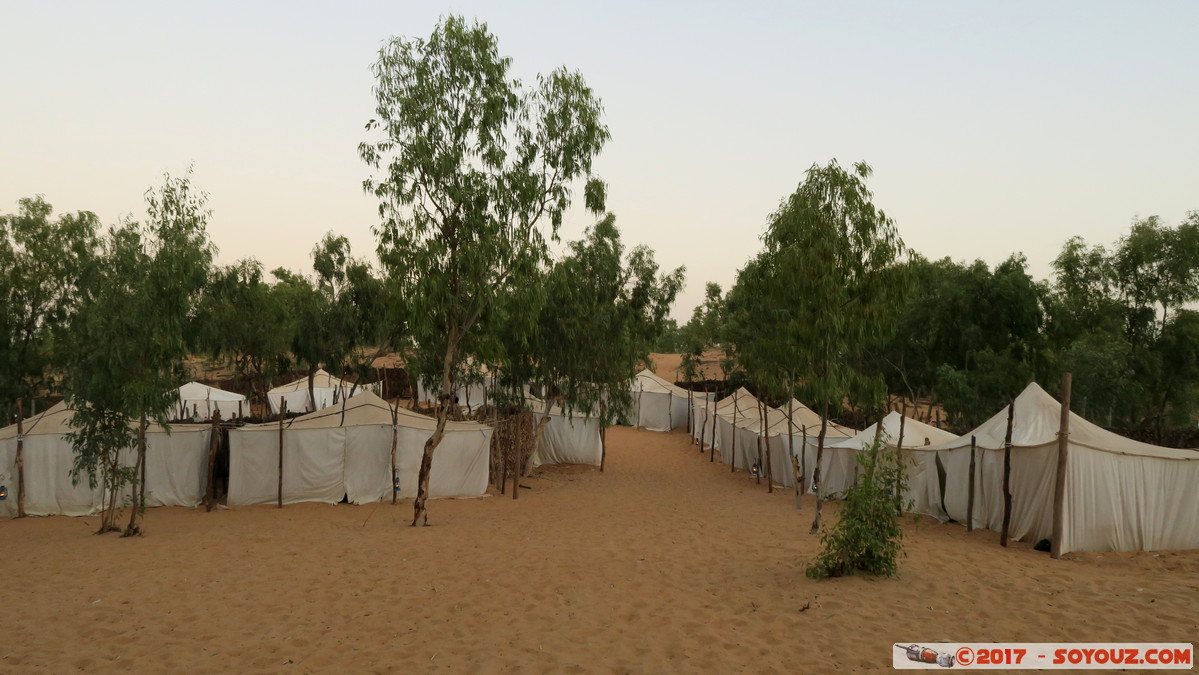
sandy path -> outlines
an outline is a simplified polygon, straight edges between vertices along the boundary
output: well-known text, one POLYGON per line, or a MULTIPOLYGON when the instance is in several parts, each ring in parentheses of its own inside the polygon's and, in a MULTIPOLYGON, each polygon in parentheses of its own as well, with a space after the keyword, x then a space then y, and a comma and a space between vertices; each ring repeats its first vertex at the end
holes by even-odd
POLYGON ((907 552, 899 579, 808 581, 802 568, 819 543, 807 534, 813 505, 796 514, 793 494, 774 493, 698 453, 685 434, 665 434, 610 429, 607 472, 562 466, 529 480, 518 501, 503 497, 431 503, 432 528, 407 528, 411 502, 357 507, 317 505, 242 508, 210 514, 184 509, 153 509, 146 518, 148 536, 135 540, 91 536, 97 519, 63 517, 0 521, 0 605, 5 613, 0 672, 128 671, 147 672, 614 672, 826 672, 889 668, 892 641, 1190 641, 1199 636, 1199 552, 1083 555, 1056 562, 1022 544, 1002 550, 995 534, 915 519, 907 521, 907 552))

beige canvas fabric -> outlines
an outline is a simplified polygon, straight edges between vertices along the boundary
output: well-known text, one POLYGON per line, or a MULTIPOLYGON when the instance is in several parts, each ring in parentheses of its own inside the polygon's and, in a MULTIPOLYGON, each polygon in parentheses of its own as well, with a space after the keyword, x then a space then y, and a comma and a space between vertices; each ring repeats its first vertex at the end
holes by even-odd
MULTIPOLYGON (((309 501, 337 503, 344 497, 354 504, 390 499, 394 487, 390 458, 392 442, 392 411, 388 403, 367 390, 338 404, 285 422, 283 453, 283 502, 290 503, 309 501)), ((444 438, 435 453, 430 477, 430 498, 482 495, 487 489, 492 428, 472 422, 447 422, 444 438)), ((230 474, 228 503, 232 506, 273 503, 278 499, 279 423, 247 425, 230 433, 230 474)), ((397 411, 396 436, 397 471, 401 497, 415 496, 424 443, 435 430, 437 420, 402 408, 397 411)))
MULTIPOLYGON (((1199 452, 1154 446, 1116 435, 1071 412, 1064 515, 1066 522, 1061 551, 1148 550, 1199 548, 1199 470, 1199 452)), ((1053 498, 1057 459, 1057 434, 1060 422, 1061 405, 1034 382, 1015 399, 1011 467, 1012 512, 1009 535, 1018 540, 1038 540, 1052 537, 1053 498)), ((962 523, 966 518, 969 484, 970 437, 977 438, 974 526, 1000 531, 1002 524, 1003 500, 1002 494, 1003 454, 1007 415, 1005 408, 974 430, 957 439, 930 448, 939 454, 946 473, 945 506, 948 515, 962 523)))
MULTIPOLYGON (((104 492, 99 486, 92 489, 85 475, 75 484, 71 476, 75 455, 68 433, 72 431, 70 424, 74 414, 64 401, 23 421, 26 510, 29 515, 92 515, 102 508, 104 492)), ((202 501, 206 484, 210 426, 175 424, 168 429, 151 422, 146 433, 146 506, 196 506, 202 501)), ((0 429, 0 484, 9 488, 10 498, 0 502, 0 515, 16 515, 17 476, 16 467, 17 428, 16 424, 0 429)), ((134 447, 122 453, 121 461, 129 467, 136 463, 134 447)))

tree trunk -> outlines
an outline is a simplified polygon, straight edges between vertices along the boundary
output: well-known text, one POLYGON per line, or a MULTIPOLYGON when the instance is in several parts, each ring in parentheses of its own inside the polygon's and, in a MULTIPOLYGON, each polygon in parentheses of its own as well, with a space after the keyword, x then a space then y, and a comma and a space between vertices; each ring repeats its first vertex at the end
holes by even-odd
POLYGON ((828 421, 827 422, 829 405, 826 399, 822 405, 823 411, 822 415, 821 430, 818 439, 817 459, 813 474, 813 483, 816 494, 815 516, 811 527, 810 534, 815 534, 819 532, 822 524, 822 495, 823 489, 820 484, 821 476, 821 466, 828 421))
POLYGON ((730 466, 731 472, 735 472, 737 460, 736 452, 737 444, 737 415, 739 411, 737 391, 734 394, 732 424, 731 436, 732 436, 730 456, 730 466))
POLYGON ((24 460, 23 449, 24 443, 23 412, 21 399, 17 399, 17 447, 15 460, 17 475, 17 502, 18 518, 22 518, 26 517, 25 508, 25 495, 24 460))
POLYGON ((141 534, 137 518, 144 513, 145 505, 145 484, 146 436, 147 422, 144 412, 140 418, 138 436, 138 443, 137 456, 133 486, 133 503, 131 507, 131 513, 130 520, 122 536, 129 537, 141 534))
POLYGON ((206 512, 210 512, 216 507, 215 482, 215 464, 220 436, 220 414, 218 410, 212 415, 209 450, 207 463, 205 499, 206 512))
POLYGON ((793 406, 794 396, 792 391, 790 400, 788 402, 788 454, 791 460, 796 491, 796 508, 800 510, 803 488, 803 472, 797 457, 794 452, 794 435, 793 406))
POLYGON ((522 467, 521 476, 528 476, 531 472, 533 459, 537 456, 544 431, 550 421, 550 412, 552 405, 552 398, 547 398, 544 413, 542 417, 539 421, 534 431, 533 441, 529 457, 527 461, 527 466, 522 467))
POLYGON ((437 422, 434 432, 426 442, 423 449, 422 459, 418 476, 418 491, 414 504, 414 515, 411 526, 428 526, 427 510, 428 490, 433 454, 443 438, 453 394, 453 384, 452 371, 458 338, 457 329, 452 327, 448 332, 447 348, 443 361, 441 388, 437 410, 437 422))

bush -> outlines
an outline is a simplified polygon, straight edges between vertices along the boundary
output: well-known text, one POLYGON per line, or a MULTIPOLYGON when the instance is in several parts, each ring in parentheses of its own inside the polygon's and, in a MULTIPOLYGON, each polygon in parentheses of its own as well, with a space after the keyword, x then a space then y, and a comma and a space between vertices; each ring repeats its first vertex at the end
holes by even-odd
POLYGON ((881 440, 856 455, 861 468, 857 482, 845 494, 839 520, 833 528, 825 531, 821 538, 824 549, 806 568, 807 577, 818 579, 863 573, 879 576, 894 576, 897 571, 897 561, 902 549, 902 531, 899 517, 903 506, 898 495, 905 494, 907 473, 900 453, 887 450, 881 440))

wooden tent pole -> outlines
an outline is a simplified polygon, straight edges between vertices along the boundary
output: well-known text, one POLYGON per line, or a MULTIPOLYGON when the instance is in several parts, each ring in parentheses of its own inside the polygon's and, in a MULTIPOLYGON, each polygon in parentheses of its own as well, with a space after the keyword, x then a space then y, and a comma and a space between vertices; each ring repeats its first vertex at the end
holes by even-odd
POLYGON ((606 460, 606 424, 604 424, 606 417, 607 409, 606 402, 601 402, 601 410, 600 419, 601 425, 600 429, 601 449, 601 457, 600 472, 604 472, 606 460))
POLYGON ((973 531, 973 515, 975 498, 976 466, 976 437, 972 435, 970 450, 969 477, 967 515, 967 531, 973 531))
POLYGON ((1051 544, 1051 557, 1058 560, 1062 553, 1062 540, 1064 536, 1065 524, 1064 516, 1066 483, 1068 466, 1068 446, 1072 381, 1072 374, 1068 372, 1063 374, 1061 389, 1061 408, 1060 425, 1058 437, 1058 454, 1056 470, 1054 499, 1053 530, 1051 544))
POLYGON ((796 492, 796 509, 800 508, 803 489, 803 477, 799 462, 794 452, 794 432, 793 413, 794 393, 792 389, 788 405, 788 454, 791 460, 793 471, 793 480, 795 484, 796 492))
POLYGON ((17 502, 18 518, 22 518, 26 516, 25 509, 25 494, 24 461, 23 451, 24 441, 23 414, 22 401, 19 397, 17 400, 17 446, 15 459, 17 474, 17 502))
POLYGON ((1006 435, 1005 436, 1004 459, 1003 487, 1004 507, 1000 542, 1005 548, 1008 544, 1009 530, 1012 506, 1011 499, 1010 485, 1012 434, 1014 414, 1014 401, 1009 403, 1006 435))
POLYGON ((714 463, 714 457, 716 434, 716 423, 717 413, 716 397, 714 394, 712 401, 711 413, 712 421, 712 432, 710 440, 709 453, 709 461, 714 463))
POLYGON ((218 450, 221 418, 219 410, 212 415, 211 424, 210 440, 207 466, 205 500, 206 512, 210 512, 216 507, 215 484, 215 463, 218 450))
POLYGON ((284 442, 284 420, 286 416, 287 408, 286 398, 281 400, 278 435, 278 482, 277 497, 277 508, 282 508, 283 502, 283 464, 284 442))
POLYGON ((397 462, 398 428, 398 402, 391 408, 392 416, 392 441, 390 451, 392 490, 392 497, 391 502, 394 506, 397 502, 398 485, 397 462))
MULTIPOLYGON (((755 478, 756 483, 760 485, 764 467, 762 459, 761 442, 761 435, 758 434, 755 445, 756 455, 756 463, 757 469, 755 478)), ((756 409, 760 423, 762 418, 763 401, 759 397, 756 409)))
POLYGON ((731 472, 735 472, 737 459, 736 452, 737 442, 737 416, 739 409, 737 392, 735 390, 734 395, 732 430, 732 441, 730 457, 730 464, 731 472))
MULTIPOLYGON (((906 417, 906 398, 902 406, 899 434, 896 450, 896 455, 899 460, 900 470, 906 472, 903 460, 903 442, 905 430, 906 417)), ((895 487, 897 512, 901 517, 903 513, 903 497, 897 483, 895 487)), ((901 479, 897 476, 897 481, 901 479)))

